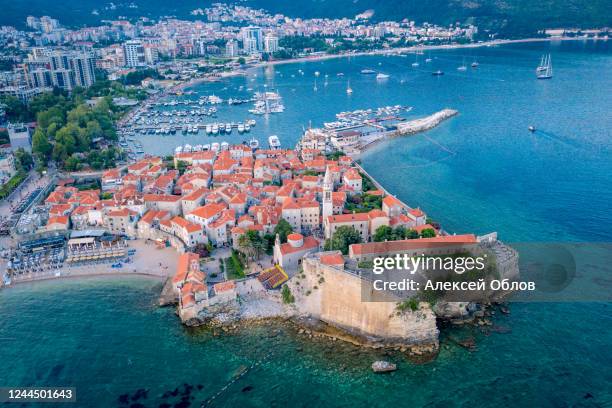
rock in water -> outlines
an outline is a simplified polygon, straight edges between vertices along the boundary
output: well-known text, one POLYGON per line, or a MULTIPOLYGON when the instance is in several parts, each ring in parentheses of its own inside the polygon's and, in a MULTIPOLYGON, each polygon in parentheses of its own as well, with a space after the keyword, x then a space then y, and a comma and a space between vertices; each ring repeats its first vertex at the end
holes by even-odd
POLYGON ((394 371, 397 369, 396 364, 380 360, 382 361, 375 361, 372 365, 372 370, 376 373, 381 373, 394 371))

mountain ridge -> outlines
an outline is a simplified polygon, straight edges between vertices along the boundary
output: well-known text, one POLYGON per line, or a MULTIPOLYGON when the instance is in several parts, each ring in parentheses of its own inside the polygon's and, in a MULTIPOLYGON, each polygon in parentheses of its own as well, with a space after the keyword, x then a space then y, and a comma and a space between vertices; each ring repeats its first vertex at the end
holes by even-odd
MULTIPOLYGON (((280 2, 276 0, 246 0, 238 3, 229 2, 267 10, 271 13, 281 13, 291 17, 300 17, 304 18, 325 17, 333 18, 352 17, 367 10, 374 10, 373 21, 409 19, 418 23, 427 22, 444 25, 456 22, 476 24, 481 30, 489 30, 506 37, 516 37, 532 35, 545 28, 570 27, 583 28, 612 26, 612 14, 608 11, 609 0, 401 0, 387 1, 365 0, 303 0, 299 2, 280 2)), ((169 2, 165 0, 136 0, 124 2, 115 2, 115 9, 110 8, 110 3, 101 3, 97 0, 54 0, 31 0, 27 2, 1 0, 3 12, 0 16, 0 24, 24 27, 27 15, 48 15, 59 19, 61 23, 72 27, 95 24, 105 19, 114 19, 120 16, 131 18, 142 16, 154 18, 170 15, 186 19, 195 19, 189 12, 194 9, 208 7, 213 0, 184 0, 180 2, 169 2), (99 15, 91 14, 95 9, 99 15)))

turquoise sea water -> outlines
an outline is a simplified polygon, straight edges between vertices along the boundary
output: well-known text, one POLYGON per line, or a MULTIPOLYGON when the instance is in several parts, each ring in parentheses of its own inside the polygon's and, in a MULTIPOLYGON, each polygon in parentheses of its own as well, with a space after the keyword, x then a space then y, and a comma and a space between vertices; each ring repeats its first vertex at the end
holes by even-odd
POLYGON ((149 408, 179 403, 181 395, 164 398, 164 394, 178 389, 182 394, 185 383, 193 386, 191 406, 197 406, 219 392, 241 368, 262 361, 215 399, 209 406, 283 407, 288 406, 378 407, 391 406, 467 407, 534 406, 608 406, 612 401, 611 343, 611 306, 607 304, 581 305, 520 304, 512 306, 512 315, 497 318, 496 325, 509 333, 485 335, 475 332, 479 351, 469 352, 454 345, 447 337, 464 338, 470 333, 454 330, 443 337, 441 353, 435 361, 422 365, 415 364, 396 354, 385 356, 377 352, 331 342, 314 342, 297 337, 292 330, 284 329, 276 336, 273 328, 262 327, 216 338, 205 330, 192 330, 182 327, 171 309, 159 309, 153 305, 160 287, 158 283, 140 278, 127 278, 121 281, 100 279, 79 281, 48 282, 21 286, 2 292, 0 304, 0 384, 9 386, 68 385, 77 387, 78 407, 120 407, 138 403, 149 408), (372 361, 382 357, 399 363, 399 370, 389 375, 376 375, 368 368, 372 361), (119 402, 122 395, 134 396, 140 388, 148 390, 147 397, 125 404, 119 402))
MULTIPOLYGON (((399 363, 399 370, 389 375, 373 375, 369 369, 371 362, 383 356, 376 352, 338 343, 306 341, 285 328, 264 327, 216 337, 207 331, 182 328, 172 310, 154 307, 160 284, 140 277, 120 280, 92 279, 22 285, 0 292, 0 386, 69 385, 77 387, 78 407, 165 406, 197 406, 220 391, 240 368, 261 362, 214 399, 210 406, 351 406, 506 407, 612 406, 612 325, 611 303, 513 303, 511 315, 495 317, 500 332, 487 335, 467 329, 443 331, 441 353, 435 361, 419 366, 394 353, 384 357, 399 363), (453 340, 475 334, 479 350, 472 353, 453 345, 453 340), (178 405, 186 384, 192 385, 190 405, 178 405), (147 398, 120 402, 140 389, 148 390, 147 398), (176 389, 178 395, 163 395, 176 389)), ((503 240, 552 241, 611 241, 612 121, 610 113, 612 60, 608 43, 568 42, 432 52, 432 68, 445 70, 443 78, 432 77, 422 61, 417 71, 410 66, 413 57, 368 57, 276 66, 276 75, 256 69, 250 77, 197 86, 201 92, 234 95, 239 85, 276 87, 285 98, 286 112, 259 123, 253 133, 262 141, 277 133, 285 146, 293 146, 310 119, 315 127, 344 110, 399 104, 414 106, 413 116, 424 115, 448 106, 459 110, 460 115, 428 133, 379 145, 361 160, 367 170, 393 192, 411 205, 420 206, 451 231, 499 232, 503 240), (551 52, 556 76, 550 81, 535 81, 533 70, 543 52, 551 52), (392 74, 384 84, 357 73, 366 66, 392 74), (479 60, 480 68, 462 73, 455 71, 465 55, 479 60), (348 77, 355 92, 350 98, 344 91, 348 77), (314 93, 314 71, 322 72, 314 93), (533 134, 526 131, 530 124, 541 130, 533 134), (329 86, 323 86, 325 72, 329 73, 329 86), (346 73, 343 80, 334 75, 339 71, 346 73)), ((193 143, 191 137, 177 136, 143 143, 155 153, 170 152, 176 144, 193 143)), ((247 106, 219 112, 224 121, 244 119, 247 106)))

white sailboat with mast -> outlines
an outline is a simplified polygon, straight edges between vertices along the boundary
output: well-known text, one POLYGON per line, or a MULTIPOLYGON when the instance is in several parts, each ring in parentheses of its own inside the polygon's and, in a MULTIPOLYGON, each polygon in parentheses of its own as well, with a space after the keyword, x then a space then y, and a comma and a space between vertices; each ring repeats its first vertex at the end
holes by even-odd
POLYGON ((553 75, 553 70, 552 66, 551 55, 549 54, 545 56, 543 56, 540 66, 537 67, 536 71, 536 75, 537 79, 551 79, 553 75))
POLYGON ((462 65, 458 67, 457 68, 458 71, 466 71, 467 69, 467 67, 465 63, 465 56, 463 59, 462 65))

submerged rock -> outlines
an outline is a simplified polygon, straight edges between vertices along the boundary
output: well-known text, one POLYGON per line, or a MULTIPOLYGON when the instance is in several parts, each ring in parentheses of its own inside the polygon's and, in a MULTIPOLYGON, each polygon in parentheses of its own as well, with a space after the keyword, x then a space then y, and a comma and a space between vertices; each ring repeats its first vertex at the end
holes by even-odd
POLYGON ((395 371, 397 368, 396 364, 381 360, 374 362, 371 367, 372 369, 375 373, 382 373, 395 371))

